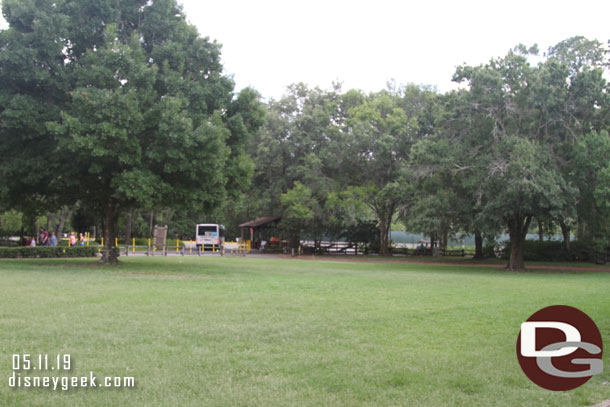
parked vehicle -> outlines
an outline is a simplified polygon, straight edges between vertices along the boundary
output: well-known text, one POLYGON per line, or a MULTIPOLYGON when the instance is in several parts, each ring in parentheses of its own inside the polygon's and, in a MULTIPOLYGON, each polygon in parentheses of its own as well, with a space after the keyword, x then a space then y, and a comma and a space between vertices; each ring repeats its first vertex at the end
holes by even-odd
POLYGON ((196 224, 196 242, 197 248, 203 247, 204 250, 221 250, 224 245, 225 241, 225 226, 218 224, 196 224))

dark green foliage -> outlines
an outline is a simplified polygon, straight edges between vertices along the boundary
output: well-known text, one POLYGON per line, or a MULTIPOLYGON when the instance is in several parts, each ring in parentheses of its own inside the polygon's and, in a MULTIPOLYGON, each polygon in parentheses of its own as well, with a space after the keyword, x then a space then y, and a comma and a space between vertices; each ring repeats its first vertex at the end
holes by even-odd
POLYGON ((264 113, 255 91, 246 88, 235 98, 232 79, 224 75, 220 57, 220 45, 200 36, 195 27, 188 23, 176 0, 138 0, 26 1, 6 0, 1 7, 10 27, 0 34, 0 156, 9 158, 0 161, 0 199, 12 207, 35 212, 50 206, 72 205, 77 202, 103 222, 107 243, 117 234, 115 227, 121 214, 137 208, 177 207, 184 204, 201 213, 211 213, 247 187, 253 168, 252 161, 244 153, 245 142, 262 123, 264 113))
POLYGON ((347 241, 351 243, 367 244, 371 243, 376 242, 378 248, 379 240, 379 229, 375 221, 365 221, 359 220, 354 224, 348 226, 341 236, 343 238, 347 241))
POLYGON ((53 258, 96 257, 98 253, 98 248, 94 247, 79 246, 63 248, 65 247, 52 247, 43 246, 39 247, 9 247, 11 248, 0 247, 0 258, 53 258))
MULTIPOLYGON (((596 262, 607 253, 610 247, 607 243, 597 241, 583 240, 571 242, 570 249, 566 250, 564 242, 558 241, 541 241, 526 240, 523 244, 523 254, 524 260, 531 261, 559 261, 568 262, 575 261, 596 262)), ((508 259, 510 252, 510 242, 504 242, 505 246, 499 252, 501 258, 508 259)))

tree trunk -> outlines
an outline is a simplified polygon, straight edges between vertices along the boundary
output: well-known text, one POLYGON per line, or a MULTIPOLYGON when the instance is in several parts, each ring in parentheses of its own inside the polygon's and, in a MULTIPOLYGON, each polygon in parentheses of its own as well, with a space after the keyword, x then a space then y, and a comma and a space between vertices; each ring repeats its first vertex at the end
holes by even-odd
POLYGON ((388 255, 392 255, 392 247, 391 232, 392 222, 393 212, 391 212, 388 217, 387 220, 387 231, 386 240, 388 243, 388 255))
MULTIPOLYGON (((297 249, 300 243, 300 234, 296 233, 292 233, 290 234, 289 243, 289 247, 292 248, 297 249)), ((315 244, 315 239, 314 241, 314 246, 315 244)), ((280 241, 280 245, 281 247, 281 243, 280 241)))
POLYGON ((448 232, 447 230, 443 230, 441 234, 441 242, 442 240, 441 247, 442 249, 446 250, 448 246, 448 232))
POLYGON ((475 242, 475 253, 473 257, 473 259, 483 259, 483 238, 480 230, 475 230, 474 234, 475 242))
POLYGON ((153 232, 153 226, 154 210, 152 210, 150 211, 149 226, 149 238, 152 238, 153 232))
POLYGON ((104 231, 103 229, 104 244, 101 262, 105 264, 118 264, 118 248, 114 246, 116 234, 116 227, 119 213, 117 205, 112 198, 109 198, 105 206, 104 221, 104 231))
POLYGON ((127 215, 126 223, 125 228, 125 245, 129 245, 131 243, 132 227, 133 214, 133 210, 130 210, 127 215))
POLYGON ((380 245, 379 254, 382 256, 387 256, 391 255, 389 248, 389 244, 390 230, 393 216, 395 212, 395 204, 390 204, 380 207, 374 207, 377 219, 379 223, 380 237, 380 245))
POLYGON ((388 244, 388 232, 389 226, 387 223, 386 219, 381 219, 380 222, 379 226, 380 232, 380 246, 379 253, 381 256, 385 256, 389 255, 388 244))
POLYGON ((74 208, 64 207, 62 207, 60 213, 59 221, 56 227, 55 228, 55 235, 59 238, 57 239, 61 238, 65 224, 66 220, 70 218, 71 217, 74 210, 74 208))
POLYGON ((523 257, 523 245, 531 220, 531 216, 517 215, 513 215, 508 222, 510 241, 510 250, 511 248, 507 269, 515 271, 524 271, 525 267, 523 257))
POLYGON ((56 228, 56 215, 55 213, 51 213, 47 215, 47 231, 52 232, 50 231, 55 232, 56 228))
POLYGON ((586 227, 584 219, 580 216, 578 216, 577 221, 577 239, 580 240, 584 240, 587 238, 586 233, 586 227))
POLYGON ((562 220, 564 219, 560 219, 559 221, 562 233, 563 239, 564 248, 568 251, 570 251, 570 227, 562 220))

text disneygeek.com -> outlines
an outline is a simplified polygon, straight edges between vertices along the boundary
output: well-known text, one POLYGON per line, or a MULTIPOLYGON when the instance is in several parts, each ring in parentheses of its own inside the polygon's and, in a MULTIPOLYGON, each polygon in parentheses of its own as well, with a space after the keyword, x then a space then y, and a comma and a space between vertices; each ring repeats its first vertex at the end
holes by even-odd
POLYGON ((34 371, 41 372, 45 371, 66 372, 72 370, 71 357, 67 354, 50 357, 44 354, 35 355, 27 354, 14 354, 12 357, 12 372, 8 379, 9 388, 45 388, 66 391, 72 388, 135 388, 135 378, 130 376, 106 376, 99 378, 91 371, 86 376, 59 376, 33 375, 34 371))

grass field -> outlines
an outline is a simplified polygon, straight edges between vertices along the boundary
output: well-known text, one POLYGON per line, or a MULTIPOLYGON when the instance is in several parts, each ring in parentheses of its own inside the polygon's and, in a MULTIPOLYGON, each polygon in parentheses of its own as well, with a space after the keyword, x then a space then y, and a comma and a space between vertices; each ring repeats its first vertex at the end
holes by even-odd
POLYGON ((127 258, 117 267, 99 267, 91 260, 0 260, 0 404, 4 406, 559 406, 591 406, 610 398, 610 361, 608 349, 604 355, 605 371, 571 392, 550 392, 537 387, 522 374, 516 358, 515 345, 520 324, 540 308, 554 304, 572 305, 586 312, 599 326, 606 346, 610 346, 610 272, 549 272, 512 273, 496 268, 445 265, 240 258, 127 258), (134 376, 137 387, 130 389, 11 389, 8 385, 12 353, 40 355, 70 354, 74 368, 62 375, 134 376))

